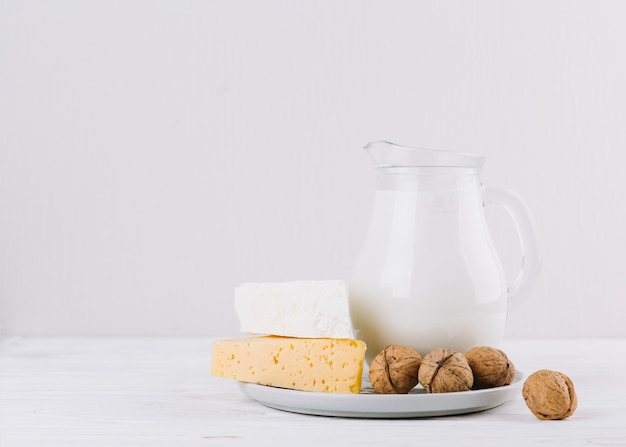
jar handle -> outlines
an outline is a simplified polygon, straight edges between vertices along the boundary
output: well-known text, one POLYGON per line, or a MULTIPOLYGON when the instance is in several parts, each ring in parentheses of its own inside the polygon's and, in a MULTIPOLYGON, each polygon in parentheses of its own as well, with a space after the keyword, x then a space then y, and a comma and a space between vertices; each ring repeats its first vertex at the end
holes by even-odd
POLYGON ((520 241, 522 250, 521 269, 512 284, 508 287, 510 308, 517 307, 528 295, 537 281, 541 268, 541 263, 537 240, 537 231, 530 210, 524 201, 515 193, 507 189, 497 188, 485 188, 483 195, 485 205, 490 204, 497 204, 505 208, 513 219, 520 241))

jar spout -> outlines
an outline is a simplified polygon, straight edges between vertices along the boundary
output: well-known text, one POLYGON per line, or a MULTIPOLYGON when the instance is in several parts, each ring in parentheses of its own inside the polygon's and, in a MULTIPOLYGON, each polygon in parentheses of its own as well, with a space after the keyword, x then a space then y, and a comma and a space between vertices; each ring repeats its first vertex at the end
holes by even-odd
POLYGON ((395 144, 387 141, 379 140, 367 144, 364 148, 370 156, 375 168, 396 167, 459 167, 472 168, 480 171, 485 161, 485 157, 477 155, 430 149, 408 147, 395 144))

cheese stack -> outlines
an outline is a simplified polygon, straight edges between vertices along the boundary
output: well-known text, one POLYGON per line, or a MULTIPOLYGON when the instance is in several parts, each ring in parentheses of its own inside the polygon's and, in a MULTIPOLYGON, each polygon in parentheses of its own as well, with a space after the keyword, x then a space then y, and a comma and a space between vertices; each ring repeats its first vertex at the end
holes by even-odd
POLYGON ((247 382, 307 391, 343 393, 360 393, 363 368, 365 345, 362 341, 353 339, 349 313, 347 286, 344 281, 300 281, 287 283, 246 283, 235 289, 235 308, 242 331, 258 335, 252 337, 214 342, 211 373, 216 376, 247 382))

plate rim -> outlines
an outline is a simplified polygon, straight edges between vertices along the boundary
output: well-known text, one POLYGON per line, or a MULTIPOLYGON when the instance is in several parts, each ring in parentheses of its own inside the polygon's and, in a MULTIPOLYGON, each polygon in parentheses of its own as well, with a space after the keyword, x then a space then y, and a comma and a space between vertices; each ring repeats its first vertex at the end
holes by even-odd
POLYGON ((290 412, 310 415, 361 418, 411 418, 466 414, 490 409, 499 406, 515 397, 525 377, 524 372, 516 371, 515 378, 510 385, 485 389, 445 393, 434 393, 386 394, 372 393, 346 394, 315 392, 273 387, 259 384, 239 382, 239 388, 249 398, 267 407, 290 412))

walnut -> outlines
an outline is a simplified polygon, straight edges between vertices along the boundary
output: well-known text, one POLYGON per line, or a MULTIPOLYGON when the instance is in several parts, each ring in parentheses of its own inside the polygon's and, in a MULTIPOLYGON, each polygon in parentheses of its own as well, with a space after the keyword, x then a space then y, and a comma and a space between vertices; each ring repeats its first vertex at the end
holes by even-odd
POLYGON ((426 355, 422 361, 418 376, 419 382, 425 389, 429 393, 440 393, 462 391, 466 391, 470 390, 473 384, 473 373, 465 357, 462 353, 449 349, 442 348, 433 351, 426 355))
POLYGON ((482 389, 502 386, 511 384, 515 376, 515 369, 514 365, 503 351, 492 347, 484 346, 478 346, 469 350, 465 355, 468 362, 473 373, 474 380, 473 389, 482 389))
POLYGON ((548 370, 539 370, 528 377, 525 382, 522 389, 522 394, 527 406, 537 418, 545 420, 552 420, 565 419, 573 414, 577 406, 577 398, 574 388, 573 383, 568 376, 560 372, 548 370))
POLYGON ((418 372, 422 359, 421 355, 413 349, 407 346, 389 345, 374 358, 371 363, 369 373, 370 381, 376 392, 387 394, 406 394, 418 384, 418 372))

